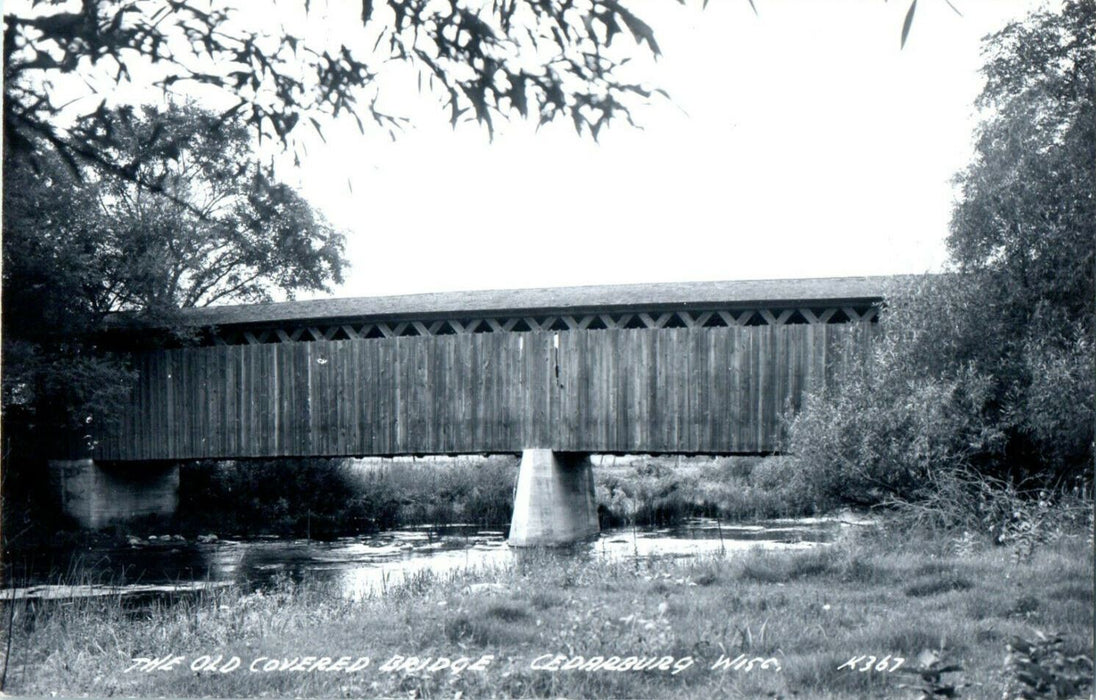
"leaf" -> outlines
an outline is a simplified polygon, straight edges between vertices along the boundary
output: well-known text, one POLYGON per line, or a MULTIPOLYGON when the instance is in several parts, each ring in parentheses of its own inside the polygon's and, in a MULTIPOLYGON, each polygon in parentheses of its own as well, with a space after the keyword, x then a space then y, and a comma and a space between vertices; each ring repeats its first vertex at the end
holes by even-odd
POLYGON ((912 0, 911 4, 906 14, 902 29, 900 49, 904 47, 910 31, 917 3, 917 0, 912 0))
POLYGON ((618 4, 614 3, 610 6, 624 23, 631 33, 637 44, 647 43, 653 55, 657 57, 661 54, 660 48, 655 40, 652 28, 639 18, 618 4))

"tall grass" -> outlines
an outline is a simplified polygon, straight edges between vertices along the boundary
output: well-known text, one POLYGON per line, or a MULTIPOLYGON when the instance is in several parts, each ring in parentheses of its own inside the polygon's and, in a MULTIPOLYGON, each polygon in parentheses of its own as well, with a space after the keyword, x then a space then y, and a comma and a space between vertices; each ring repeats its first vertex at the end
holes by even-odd
POLYGON ((603 524, 613 526, 625 524, 650 525, 668 525, 693 517, 715 517, 728 520, 742 520, 811 515, 816 512, 815 504, 805 499, 799 483, 798 466, 792 457, 668 457, 634 456, 625 458, 604 458, 594 468, 597 497, 603 524))
POLYGON ((396 503, 395 519, 399 525, 450 524, 459 523, 489 525, 509 524, 512 513, 513 492, 518 472, 518 459, 510 454, 484 457, 434 457, 357 460, 346 464, 353 487, 363 493, 384 493, 389 501, 396 503))
POLYGON ((598 562, 534 550, 510 567, 489 567, 444 575, 422 574, 390 587, 385 595, 352 602, 321 582, 282 580, 265 592, 218 590, 168 603, 129 607, 115 597, 17 608, 7 692, 35 695, 394 697, 793 697, 844 698, 908 696, 900 684, 915 685, 939 669, 959 665, 939 682, 960 685, 963 698, 999 698, 1032 663, 1052 670, 1059 657, 1070 665, 1064 679, 1074 688, 1092 655, 1093 595, 1091 584, 1093 553, 1084 536, 1073 532, 1038 546, 1028 559, 1013 561, 986 537, 961 555, 930 534, 893 529, 846 539, 833 546, 805 552, 752 552, 732 558, 598 562), (538 670, 533 660, 558 654, 566 658, 620 657, 690 659, 680 673, 538 670), (245 666, 256 658, 342 657, 371 657, 371 666, 356 673, 250 673, 245 666), (482 672, 380 670, 394 656, 452 660, 494 657, 482 672), (856 655, 901 657, 913 674, 851 671, 841 666, 856 655), (189 665, 202 655, 239 656, 246 668, 230 674, 194 670, 189 665), (182 655, 186 661, 166 672, 125 672, 135 657, 182 655), (780 670, 729 670, 716 662, 740 657, 777 660, 780 670))

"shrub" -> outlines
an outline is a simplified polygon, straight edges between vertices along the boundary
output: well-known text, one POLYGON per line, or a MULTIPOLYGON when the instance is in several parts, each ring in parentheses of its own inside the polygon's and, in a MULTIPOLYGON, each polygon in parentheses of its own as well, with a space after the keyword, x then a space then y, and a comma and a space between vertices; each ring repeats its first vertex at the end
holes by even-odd
POLYGON ((914 501, 931 496, 930 478, 948 487, 947 474, 966 471, 1040 489, 1056 489, 1080 476, 1091 480, 1096 384, 1092 338, 1096 327, 1094 245, 1096 230, 1096 157, 1093 49, 1096 44, 1096 13, 1089 2, 1070 0, 1055 11, 1038 12, 985 40, 985 88, 975 104, 983 111, 973 161, 956 178, 959 189, 947 243, 957 273, 925 278, 889 294, 880 323, 884 334, 872 356, 837 373, 838 382, 810 399, 792 428, 792 444, 809 471, 811 486, 831 499, 873 503, 890 496, 914 501))
POLYGON ((1012 548, 1015 560, 1029 557, 1037 544, 1053 541, 1064 535, 1091 531, 1093 512, 1091 493, 1086 486, 1076 485, 1071 489, 1024 488, 1012 482, 965 470, 935 472, 929 476, 925 496, 915 501, 896 499, 887 502, 897 510, 893 526, 905 530, 932 531, 945 530, 962 531, 962 536, 952 540, 953 548, 972 549, 977 539, 1012 548))
POLYGON ((882 334, 869 356, 848 359, 836 369, 830 386, 811 394, 790 428, 790 447, 800 460, 807 491, 823 502, 871 505, 892 501, 917 502, 968 495, 969 485, 961 483, 967 474, 1046 489, 1086 473, 1092 458, 1093 348, 1078 328, 1039 322, 1039 334, 1025 327, 1021 333, 1000 279, 988 274, 963 274, 929 278, 891 290, 881 321, 882 334))
POLYGON ((759 460, 750 474, 749 484, 762 494, 767 494, 783 512, 773 512, 778 508, 770 508, 768 515, 783 515, 794 516, 818 513, 819 507, 808 485, 802 461, 790 455, 767 457, 759 460))
POLYGON ((669 460, 665 458, 636 458, 630 464, 596 467, 594 471, 596 494, 602 527, 612 527, 633 523, 643 525, 668 525, 693 517, 713 517, 732 520, 790 517, 815 513, 816 508, 804 488, 797 459, 782 456, 752 457, 700 457, 669 460))
POLYGON ((1096 393, 1096 374, 1094 370, 1092 342, 1080 325, 1073 325, 1062 335, 1049 334, 1030 337, 1026 340, 1022 353, 1024 372, 1030 379, 1014 409, 1020 412, 1015 420, 1031 441, 1034 448, 1059 480, 1076 476, 1074 465, 1090 463, 1096 408, 1092 398, 1096 393))
POLYGON ((287 459, 241 462, 208 462, 185 466, 180 476, 179 529, 189 533, 210 531, 250 536, 264 534, 326 538, 409 525, 467 523, 502 525, 510 521, 517 464, 512 457, 480 459, 374 460, 369 464, 339 459, 287 459))
POLYGON ((1008 655, 1006 659, 1006 669, 1011 673, 1007 695, 1027 698, 1084 698, 1092 685, 1093 669, 1093 660, 1084 654, 1069 654, 1064 648, 1063 640, 1060 636, 1047 635, 1037 631, 1034 642, 1019 636, 1012 637, 1008 644, 1008 655))

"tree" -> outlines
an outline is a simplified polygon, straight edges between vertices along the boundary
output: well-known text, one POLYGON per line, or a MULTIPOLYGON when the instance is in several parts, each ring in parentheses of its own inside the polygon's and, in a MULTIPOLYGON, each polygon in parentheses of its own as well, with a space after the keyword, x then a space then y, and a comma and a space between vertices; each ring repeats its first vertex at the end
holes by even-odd
MULTIPOLYGON (((80 0, 75 9, 60 0, 19 0, 5 12, 3 134, 9 157, 36 159, 46 148, 73 165, 82 160, 126 179, 139 177, 138 162, 115 162, 105 154, 116 146, 115 134, 131 113, 101 96, 152 72, 151 84, 170 94, 209 98, 225 118, 237 118, 259 136, 289 146, 302 126, 310 126, 323 138, 322 116, 350 115, 361 129, 370 121, 394 134, 408 119, 384 106, 391 84, 405 82, 408 69, 420 89, 437 97, 453 125, 470 119, 493 133, 495 121, 517 115, 535 118, 539 124, 569 119, 579 134, 597 135, 616 119, 632 123, 632 109, 663 91, 647 85, 624 66, 637 56, 659 57, 660 49, 651 26, 620 0, 495 0, 473 3, 420 0, 360 0, 356 3, 327 2, 330 24, 342 38, 319 40, 319 32, 302 28, 315 13, 312 0, 282 0, 280 11, 293 13, 292 28, 256 28, 257 16, 208 0, 80 0), (85 84, 75 98, 56 102, 52 95, 56 83, 85 84), (630 37, 634 46, 620 47, 619 36, 630 37)), ((901 26, 901 46, 908 38, 918 3, 911 1, 901 26)), ((177 145, 162 135, 143 150, 169 154, 177 145)))
POLYGON ((343 239, 290 188, 269 180, 250 154, 251 138, 243 125, 188 106, 162 112, 149 108, 127 122, 131 127, 114 135, 118 146, 105 154, 117 162, 138 162, 136 182, 88 169, 75 173, 56 156, 39 158, 36 170, 25 162, 5 163, 3 301, 4 407, 32 414, 35 421, 81 428, 93 415, 97 421, 108 419, 124 399, 131 374, 121 359, 103 353, 94 339, 106 316, 123 310, 168 325, 178 309, 225 301, 252 302, 270 300, 270 291, 324 290, 330 281, 341 282, 343 239), (179 145, 171 155, 140 153, 154 138, 157 133, 179 145), (141 183, 155 183, 155 191, 141 183))
POLYGON ((1025 455, 1026 460, 1057 473, 1092 461, 1094 373, 1093 334, 1096 330, 1096 30, 1096 4, 1082 0, 1068 0, 1058 13, 1042 11, 1021 23, 1014 23, 985 41, 985 87, 977 103, 985 115, 977 138, 974 162, 957 177, 962 191, 953 215, 948 247, 959 269, 984 276, 983 293, 1007 329, 999 341, 1001 387, 999 400, 1013 427, 1010 437, 1013 452, 1025 455))
POLYGON ((5 301, 15 319, 26 306, 41 306, 36 327, 79 328, 96 327, 106 315, 124 310, 161 314, 172 310, 226 301, 247 302, 270 301, 270 289, 278 289, 290 296, 298 290, 325 290, 330 281, 341 282, 344 239, 292 189, 271 180, 251 154, 252 142, 243 125, 191 106, 161 111, 148 107, 115 136, 118 148, 104 153, 116 162, 136 162, 139 182, 100 174, 91 168, 72 173, 56 158, 44 159, 34 169, 17 161, 5 167, 4 209, 5 301), (177 144, 170 155, 143 152, 157 134, 177 144), (23 298, 39 300, 40 304, 22 305, 23 298))
POLYGON ((160 315, 171 310, 228 301, 247 303, 271 301, 270 288, 278 289, 292 296, 296 290, 325 290, 329 281, 342 282, 343 238, 292 189, 271 180, 251 155, 252 144, 245 126, 190 106, 162 111, 145 107, 141 118, 119 134, 120 150, 110 155, 115 162, 137 162, 137 181, 154 185, 154 190, 130 180, 112 177, 100 179, 90 187, 107 224, 98 228, 104 284, 94 290, 93 308, 96 313, 135 309, 160 315), (141 151, 159 138, 178 145, 170 157, 141 151))
MULTIPOLYGON (((75 425, 117 397, 102 392, 126 374, 82 338, 112 311, 129 310, 162 318, 174 308, 223 301, 258 301, 268 298, 267 288, 317 289, 341 274, 341 241, 294 193, 274 182, 271 165, 254 161, 245 134, 290 145, 297 129, 308 124, 322 135, 322 115, 349 116, 393 130, 405 120, 382 109, 385 73, 410 66, 423 89, 438 95, 453 124, 468 117, 491 129, 497 117, 533 115, 541 124, 568 117, 579 132, 596 134, 652 91, 619 75, 625 60, 612 45, 623 32, 654 56, 660 52, 650 27, 616 0, 577 4, 555 0, 507 0, 474 6, 416 0, 363 0, 343 25, 358 29, 337 40, 319 39, 297 23, 290 29, 255 28, 256 15, 217 5, 177 0, 82 0, 74 5, 33 0, 6 8, 4 43, 5 240, 4 251, 5 403, 52 404, 75 425), (98 96, 152 72, 165 94, 200 94, 205 102, 219 105, 217 114, 145 112, 98 96), (49 339, 37 331, 54 329, 49 339)), ((313 10, 307 1, 282 3, 306 23, 313 10)))
MULTIPOLYGON (((358 24, 353 38, 320 42, 285 29, 267 32, 254 28, 234 9, 179 0, 83 0, 74 12, 40 0, 5 14, 4 138, 16 157, 33 156, 46 146, 71 164, 84 159, 127 179, 140 178, 139 161, 117 162, 105 155, 118 147, 118 130, 130 114, 102 101, 96 109, 68 110, 50 97, 52 83, 78 72, 90 82, 122 83, 139 71, 156 70, 155 84, 167 91, 208 88, 225 100, 222 116, 240 120, 261 136, 288 144, 295 128, 307 124, 321 131, 317 114, 350 115, 363 127, 363 117, 387 129, 398 128, 405 118, 385 112, 381 105, 385 73, 402 65, 415 70, 420 86, 439 96, 454 125, 467 115, 490 130, 498 117, 533 114, 541 124, 560 118, 571 119, 577 131, 596 135, 615 118, 629 119, 630 106, 651 95, 651 90, 622 76, 623 58, 610 48, 619 34, 627 34, 656 57, 660 51, 650 26, 616 0, 577 3, 554 0, 499 0, 474 6, 418 0, 362 0, 345 24, 358 24)), ((142 152, 162 155, 177 147, 168 134, 159 134, 142 152)), ((298 3, 282 3, 282 7, 300 12, 298 3)), ((310 0, 304 0, 303 14, 311 13, 310 0)))
POLYGON ((1023 23, 1014 23, 984 41, 986 85, 977 103, 983 114, 973 163, 957 177, 962 192, 954 213, 948 244, 953 260, 964 270, 993 271, 1010 287, 1009 300, 1023 315, 1058 314, 1058 323, 1067 319, 1080 320, 1091 332, 1096 290, 1093 271, 1096 260, 1096 59, 1096 4, 1072 0, 1057 14, 1042 11, 1023 23))
POLYGON ((1040 12, 984 40, 986 85, 977 103, 984 110, 973 162, 956 178, 960 188, 948 242, 955 270, 890 294, 882 316, 883 336, 870 359, 849 369, 829 391, 812 397, 791 428, 792 443, 819 497, 865 503, 890 498, 919 500, 935 498, 942 488, 971 483, 970 475, 1050 488, 1091 477, 1096 409, 1096 352, 1093 347, 1096 249, 1096 110, 1093 96, 1096 52, 1096 5, 1072 0, 1057 13, 1040 12))

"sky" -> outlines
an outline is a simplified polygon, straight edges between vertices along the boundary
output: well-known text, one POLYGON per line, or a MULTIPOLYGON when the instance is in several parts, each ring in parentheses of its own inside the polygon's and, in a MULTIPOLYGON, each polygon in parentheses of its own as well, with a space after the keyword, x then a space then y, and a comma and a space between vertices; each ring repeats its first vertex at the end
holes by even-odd
POLYGON ((639 66, 642 76, 671 94, 634 112, 642 130, 619 123, 597 141, 577 136, 568 122, 539 129, 518 120, 503 125, 492 140, 474 123, 451 128, 442 109, 431 101, 415 105, 411 125, 393 142, 382 132, 333 123, 326 131, 327 145, 312 143, 300 168, 280 168, 279 177, 294 185, 346 235, 351 270, 332 296, 365 296, 463 290, 606 284, 918 273, 941 270, 947 259, 945 240, 955 192, 953 177, 970 160, 976 119, 973 102, 980 90, 980 38, 1038 6, 1017 0, 952 0, 961 17, 943 0, 921 1, 905 48, 900 48, 901 25, 909 3, 855 0, 755 0, 756 15, 746 0, 715 0, 706 7, 645 0, 630 5, 653 26, 664 56, 639 66))
MULTIPOLYGON (((669 94, 632 110, 637 129, 620 120, 595 140, 577 135, 568 119, 541 128, 520 119, 497 123, 494 138, 472 121, 452 128, 438 97, 417 94, 415 75, 386 74, 381 107, 409 117, 409 125, 394 139, 368 122, 362 134, 352 118, 325 121, 324 138, 304 136, 299 166, 288 154, 274 155, 279 179, 293 186, 346 237, 347 270, 344 282, 327 292, 299 293, 297 298, 391 295, 447 291, 608 284, 895 274, 940 271, 948 260, 945 240, 955 195, 954 177, 970 160, 977 119, 973 103, 981 88, 981 39, 1043 4, 1036 0, 920 0, 904 49, 899 42, 909 0, 752 0, 685 0, 631 0, 625 4, 652 26, 663 54, 655 61, 633 46, 630 75, 669 94)), ((347 40, 358 25, 359 6, 350 0, 316 0, 306 15, 298 3, 240 5, 239 15, 248 23, 288 26, 294 33, 347 40)), ((151 71, 131 84, 71 82, 74 110, 108 96, 117 101, 147 102, 163 99, 151 71)))

